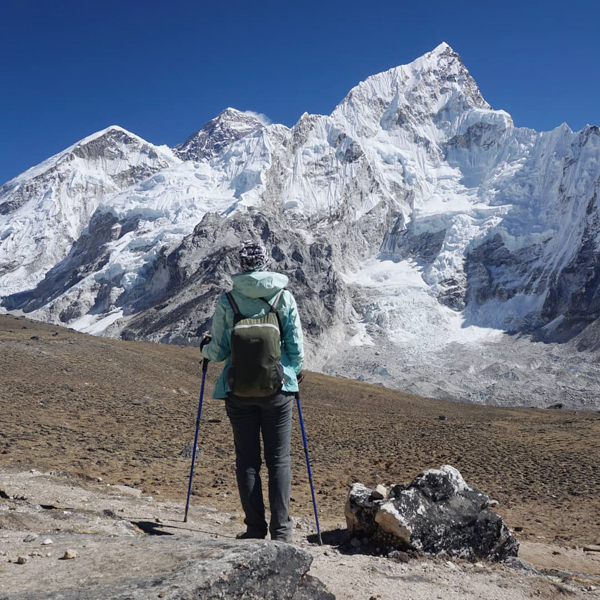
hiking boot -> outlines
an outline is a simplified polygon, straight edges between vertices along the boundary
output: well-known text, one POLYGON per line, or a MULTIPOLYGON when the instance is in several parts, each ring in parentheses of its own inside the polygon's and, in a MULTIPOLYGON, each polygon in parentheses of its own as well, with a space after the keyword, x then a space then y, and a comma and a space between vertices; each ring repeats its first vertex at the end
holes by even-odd
POLYGON ((236 535, 236 539, 265 539, 266 535, 267 534, 260 534, 254 533, 247 531, 243 532, 236 535))

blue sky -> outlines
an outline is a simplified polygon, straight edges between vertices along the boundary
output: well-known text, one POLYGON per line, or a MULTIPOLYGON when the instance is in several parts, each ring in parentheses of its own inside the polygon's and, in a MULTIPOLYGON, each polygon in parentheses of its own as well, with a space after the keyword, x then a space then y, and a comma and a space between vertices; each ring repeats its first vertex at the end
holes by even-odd
POLYGON ((588 0, 530 2, 440 1, 417 2, 387 1, 262 1, 106 0, 22 0, 2 3, 0 29, 0 184, 87 135, 115 123, 156 144, 177 144, 227 106, 264 113, 273 121, 292 126, 303 112, 330 113, 351 87, 368 76, 408 62, 446 41, 460 54, 491 106, 509 111, 517 125, 546 131, 566 121, 573 129, 600 122, 600 2, 588 0))

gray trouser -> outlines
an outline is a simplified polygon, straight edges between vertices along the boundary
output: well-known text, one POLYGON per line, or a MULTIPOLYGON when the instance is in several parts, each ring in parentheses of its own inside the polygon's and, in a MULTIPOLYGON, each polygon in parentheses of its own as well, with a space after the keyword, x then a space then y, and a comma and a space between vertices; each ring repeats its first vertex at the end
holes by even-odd
POLYGON ((269 476, 269 500, 271 515, 269 530, 273 540, 291 541, 291 520, 289 516, 289 506, 291 490, 291 464, 290 453, 293 403, 294 393, 281 392, 273 396, 262 398, 242 398, 229 394, 226 403, 226 410, 233 429, 236 455, 236 476, 242 506, 245 513, 245 522, 249 534, 258 537, 266 537, 267 527, 260 474, 261 460, 260 434, 262 433, 265 460, 269 476))

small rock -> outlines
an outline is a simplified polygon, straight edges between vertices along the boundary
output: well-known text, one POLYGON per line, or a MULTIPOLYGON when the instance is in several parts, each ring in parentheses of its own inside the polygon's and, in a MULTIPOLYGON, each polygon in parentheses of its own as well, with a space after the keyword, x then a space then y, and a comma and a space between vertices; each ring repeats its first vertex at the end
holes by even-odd
POLYGON ((52 553, 51 552, 47 552, 49 553, 46 553, 46 557, 50 557, 48 558, 52 557, 52 553))
MULTIPOLYGON (((191 442, 190 443, 186 445, 183 449, 180 454, 180 458, 191 459, 193 455, 194 444, 195 443, 191 442)), ((200 453, 200 448, 197 444, 196 448, 196 452, 197 458, 200 453)))
POLYGON ((53 540, 49 538, 43 540, 41 544, 42 545, 49 545, 53 544, 53 540))
POLYGON ((456 566, 453 562, 449 561, 446 561, 445 565, 449 568, 453 570, 456 570, 457 567, 456 566))
POLYGON ((527 572, 528 573, 536 575, 540 575, 540 572, 530 563, 518 557, 508 557, 504 562, 505 565, 511 568, 527 572))
POLYGON ((78 553, 77 552, 73 550, 67 549, 64 554, 61 558, 63 560, 69 560, 74 559, 78 557, 78 553))
POLYGON ((440 419, 438 420, 444 421, 448 418, 444 415, 440 415, 438 418, 440 419))
POLYGON ((375 499, 384 499, 388 497, 388 491, 387 489, 384 485, 380 484, 375 487, 372 493, 372 498, 375 499))
POLYGON ((16 563, 19 564, 23 565, 27 563, 28 562, 28 558, 23 556, 19 556, 17 559, 16 563))
POLYGON ((361 541, 356 538, 352 538, 350 545, 355 548, 359 548, 361 545, 361 541))
POLYGON ((588 545, 583 547, 583 551, 586 552, 600 552, 600 546, 596 545, 588 545))
POLYGON ((141 490, 133 488, 129 486, 123 485, 115 485, 114 488, 118 490, 122 493, 136 498, 141 498, 142 492, 141 490))
POLYGON ((499 501, 493 499, 489 501, 489 507, 494 508, 499 506, 499 501))
POLYGON ((564 408, 564 404, 562 403, 558 403, 551 405, 547 406, 547 409, 562 409, 564 408))
POLYGON ((485 566, 484 564, 480 562, 473 563, 475 568, 481 568, 479 569, 485 568, 485 566))
POLYGON ((396 551, 389 552, 388 557, 401 563, 408 563, 410 559, 409 555, 405 552, 396 550, 396 551))
POLYGON ((37 534, 29 533, 23 540, 23 542, 27 542, 26 543, 34 541, 38 538, 38 536, 37 534))

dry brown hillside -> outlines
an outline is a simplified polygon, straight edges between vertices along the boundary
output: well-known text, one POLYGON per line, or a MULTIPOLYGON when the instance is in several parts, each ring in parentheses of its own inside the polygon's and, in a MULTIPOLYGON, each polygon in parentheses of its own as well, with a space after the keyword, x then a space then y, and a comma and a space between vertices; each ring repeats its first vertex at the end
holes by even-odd
MULTIPOLYGON (((319 506, 324 523, 343 521, 343 508, 349 482, 361 481, 368 485, 408 481, 422 469, 447 463, 456 466, 469 481, 500 502, 498 509, 511 527, 523 527, 520 538, 579 543, 600 543, 600 414, 555 410, 493 408, 426 399, 367 384, 309 373, 301 390, 319 506)), ((141 488, 158 497, 184 500, 190 461, 178 455, 193 438, 200 377, 198 349, 96 338, 58 327, 0 315, 0 465, 82 473, 141 488)), ((200 433, 202 454, 197 465, 193 502, 239 509, 234 479, 232 437, 222 401, 210 399, 211 387, 221 368, 211 363, 200 433)), ((311 517, 311 504, 299 429, 296 421, 294 445, 293 515, 311 517)))

